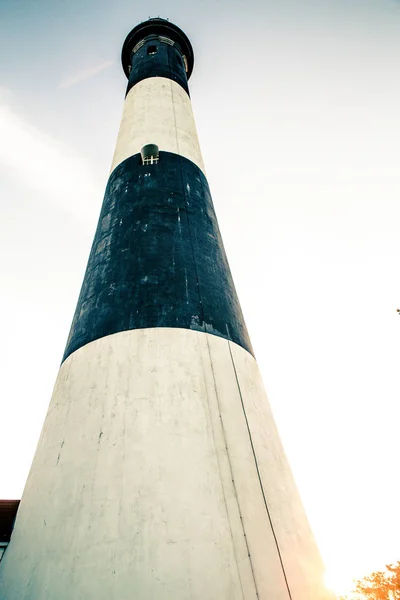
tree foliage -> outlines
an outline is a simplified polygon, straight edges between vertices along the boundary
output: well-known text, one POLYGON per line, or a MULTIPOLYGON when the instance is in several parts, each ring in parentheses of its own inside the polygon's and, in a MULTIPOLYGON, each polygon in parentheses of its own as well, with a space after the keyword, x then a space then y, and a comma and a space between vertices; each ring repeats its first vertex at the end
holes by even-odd
POLYGON ((386 565, 386 571, 378 571, 371 574, 356 582, 356 586, 354 592, 355 596, 349 597, 341 597, 340 600, 350 600, 350 598, 356 598, 362 600, 400 600, 400 560, 396 564, 386 565))

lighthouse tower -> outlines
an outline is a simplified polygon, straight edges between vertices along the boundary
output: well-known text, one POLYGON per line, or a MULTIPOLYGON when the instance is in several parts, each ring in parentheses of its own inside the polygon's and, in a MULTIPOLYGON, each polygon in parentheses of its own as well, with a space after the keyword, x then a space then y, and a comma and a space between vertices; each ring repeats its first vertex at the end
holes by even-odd
POLYGON ((188 37, 171 22, 157 18, 141 23, 130 32, 123 45, 122 64, 129 81, 115 153, 96 232, 63 360, 9 545, 0 564, 0 595, 2 600, 326 600, 333 598, 323 585, 323 566, 305 515, 269 407, 228 264, 210 194, 192 112, 188 84, 195 58, 188 37))

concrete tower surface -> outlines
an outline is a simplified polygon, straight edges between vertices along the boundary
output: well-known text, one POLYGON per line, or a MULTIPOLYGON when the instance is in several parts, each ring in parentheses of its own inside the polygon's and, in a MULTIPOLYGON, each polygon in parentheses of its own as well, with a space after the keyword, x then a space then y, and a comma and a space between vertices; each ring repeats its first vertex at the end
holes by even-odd
POLYGON ((18 513, 11 540, 0 566, 1 600, 324 600, 333 598, 323 585, 323 567, 268 405, 226 258, 206 178, 189 97, 188 80, 193 68, 193 50, 187 37, 178 27, 162 19, 152 19, 133 28, 123 46, 122 63, 129 82, 113 163, 88 264, 59 375, 18 513))

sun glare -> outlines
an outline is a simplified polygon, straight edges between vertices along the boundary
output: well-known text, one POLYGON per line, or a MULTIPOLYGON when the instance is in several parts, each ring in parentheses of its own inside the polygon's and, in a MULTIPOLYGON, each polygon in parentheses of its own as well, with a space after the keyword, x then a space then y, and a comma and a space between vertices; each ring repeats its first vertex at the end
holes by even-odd
POLYGON ((325 585, 338 596, 351 593, 354 587, 354 580, 349 574, 339 570, 331 569, 327 569, 325 576, 325 585))

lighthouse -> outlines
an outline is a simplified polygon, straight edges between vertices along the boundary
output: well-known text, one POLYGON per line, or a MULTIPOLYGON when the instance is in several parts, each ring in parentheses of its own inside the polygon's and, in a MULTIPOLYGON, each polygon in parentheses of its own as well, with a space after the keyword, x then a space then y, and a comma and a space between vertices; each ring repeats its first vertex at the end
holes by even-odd
POLYGON ((128 35, 122 48, 122 65, 128 81, 121 124, 99 220, 60 370, 9 544, 0 563, 0 598, 9 600, 333 600, 323 583, 324 569, 273 420, 230 271, 212 201, 193 117, 188 84, 195 63, 191 42, 182 30, 165 19, 153 18, 136 26, 128 35))

